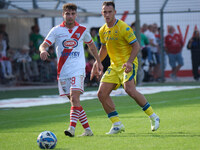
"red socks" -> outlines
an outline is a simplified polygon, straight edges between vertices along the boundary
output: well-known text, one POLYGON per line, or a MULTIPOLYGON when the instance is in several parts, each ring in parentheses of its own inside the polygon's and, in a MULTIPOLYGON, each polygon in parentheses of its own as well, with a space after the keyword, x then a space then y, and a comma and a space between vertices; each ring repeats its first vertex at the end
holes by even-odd
POLYGON ((86 114, 82 107, 82 106, 78 107, 71 107, 70 116, 70 126, 74 127, 75 129, 78 119, 82 125, 84 129, 89 128, 89 126, 86 114))

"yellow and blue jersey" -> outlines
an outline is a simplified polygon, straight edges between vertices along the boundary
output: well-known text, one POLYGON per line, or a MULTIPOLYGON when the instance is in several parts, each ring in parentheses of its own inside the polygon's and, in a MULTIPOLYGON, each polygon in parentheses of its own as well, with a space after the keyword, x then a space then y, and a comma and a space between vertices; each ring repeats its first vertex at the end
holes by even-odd
MULTIPOLYGON (((132 48, 131 44, 137 41, 137 39, 133 31, 130 26, 129 26, 124 22, 121 20, 116 20, 116 22, 113 27, 109 28, 106 23, 100 28, 99 33, 100 39, 102 44, 106 45, 107 51, 109 56, 111 60, 111 67, 114 68, 121 68, 123 64, 127 62, 131 54, 132 48)), ((138 63, 137 57, 136 57, 133 62, 137 67, 138 63)))

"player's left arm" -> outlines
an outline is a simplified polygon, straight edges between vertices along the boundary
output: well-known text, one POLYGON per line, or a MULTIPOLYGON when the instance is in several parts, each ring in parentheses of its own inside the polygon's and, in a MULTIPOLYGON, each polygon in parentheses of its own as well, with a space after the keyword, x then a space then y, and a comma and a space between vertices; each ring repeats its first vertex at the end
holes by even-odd
POLYGON ((125 68, 125 72, 128 73, 131 71, 132 71, 133 66, 133 62, 135 58, 136 58, 138 54, 140 49, 140 45, 139 45, 138 41, 135 41, 135 42, 131 44, 132 48, 131 54, 128 60, 124 65, 123 63, 123 68, 125 68))
POLYGON ((103 66, 101 62, 99 55, 98 57, 98 52, 96 47, 94 43, 95 42, 91 42, 93 43, 87 44, 89 49, 94 57, 95 57, 97 64, 97 71, 101 77, 102 73, 103 75, 103 66))

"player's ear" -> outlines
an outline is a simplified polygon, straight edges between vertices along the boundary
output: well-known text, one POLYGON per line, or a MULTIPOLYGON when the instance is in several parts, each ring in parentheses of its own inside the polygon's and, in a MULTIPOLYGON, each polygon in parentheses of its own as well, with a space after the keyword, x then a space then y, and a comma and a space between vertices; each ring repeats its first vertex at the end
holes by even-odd
POLYGON ((64 18, 64 12, 63 10, 62 15, 64 18))
POLYGON ((103 11, 101 11, 102 16, 103 15, 103 11))

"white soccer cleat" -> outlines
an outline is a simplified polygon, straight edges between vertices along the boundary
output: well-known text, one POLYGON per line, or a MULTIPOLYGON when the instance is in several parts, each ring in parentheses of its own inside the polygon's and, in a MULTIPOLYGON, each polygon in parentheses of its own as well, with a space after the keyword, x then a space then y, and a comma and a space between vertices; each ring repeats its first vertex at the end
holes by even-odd
POLYGON ((125 128, 123 124, 119 124, 121 125, 113 125, 108 133, 105 134, 117 134, 123 132, 125 132, 125 128))
POLYGON ((160 118, 156 115, 155 117, 150 118, 151 125, 151 129, 152 131, 156 131, 159 127, 160 122, 160 118))
POLYGON ((75 129, 74 129, 71 127, 69 127, 67 131, 66 129, 64 132, 65 135, 70 137, 74 137, 75 133, 75 129))
POLYGON ((79 136, 79 137, 86 136, 93 136, 93 134, 92 130, 86 129, 85 129, 84 133, 80 135, 79 136))

